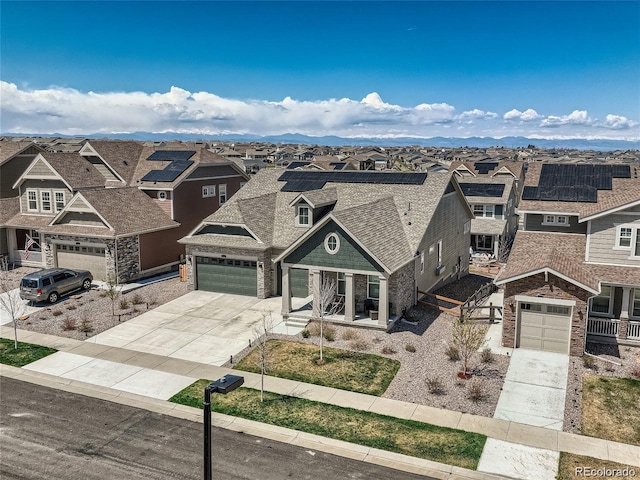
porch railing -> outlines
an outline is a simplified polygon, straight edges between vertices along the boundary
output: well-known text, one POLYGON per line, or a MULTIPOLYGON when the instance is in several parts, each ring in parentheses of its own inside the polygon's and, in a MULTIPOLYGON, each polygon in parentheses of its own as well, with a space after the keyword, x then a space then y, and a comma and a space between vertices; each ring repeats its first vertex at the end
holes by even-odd
POLYGON ((25 258, 24 250, 13 250, 12 260, 9 260, 9 263, 19 264, 23 266, 43 266, 43 255, 41 251, 31 250, 29 252, 28 258, 25 258))
POLYGON ((619 326, 619 320, 615 319, 609 319, 589 318, 587 325, 587 333, 596 335, 616 337, 618 336, 619 326))
POLYGON ((627 338, 629 339, 640 340, 640 321, 630 321, 628 322, 627 333, 627 338))

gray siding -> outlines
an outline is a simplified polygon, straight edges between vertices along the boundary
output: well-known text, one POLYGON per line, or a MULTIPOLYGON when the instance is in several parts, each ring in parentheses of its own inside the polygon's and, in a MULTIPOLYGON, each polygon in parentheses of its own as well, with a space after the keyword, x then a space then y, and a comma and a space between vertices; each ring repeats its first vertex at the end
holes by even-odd
POLYGON ((461 274, 468 270, 470 233, 464 233, 464 223, 470 220, 470 216, 461 200, 456 193, 446 194, 441 198, 423 239, 418 250, 425 253, 425 265, 424 272, 420 273, 420 255, 415 258, 415 272, 416 284, 419 289, 425 291, 436 286, 441 286, 456 279, 455 269, 460 257, 461 263, 461 274), (438 276, 436 270, 438 261, 437 242, 442 239, 443 251, 442 263, 446 266, 445 271, 438 276), (433 253, 429 254, 429 247, 433 245, 433 253))
POLYGON ((26 154, 17 155, 13 158, 5 163, 0 168, 0 198, 6 198, 18 196, 18 189, 12 189, 13 185, 29 166, 35 155, 24 153, 26 154))
POLYGON ((587 222, 579 224, 577 216, 567 216, 569 224, 568 226, 547 225, 542 225, 544 217, 544 214, 525 214, 525 229, 529 231, 556 232, 563 233, 581 233, 586 234, 587 230, 587 222))
POLYGON ((588 257, 588 261, 620 265, 629 265, 640 266, 640 259, 630 259, 631 250, 620 250, 614 249, 616 242, 616 225, 635 223, 640 228, 640 212, 636 215, 625 215, 613 214, 590 221, 591 227, 591 232, 589 238, 588 257))
MULTIPOLYGON (((26 180, 21 186, 21 194, 20 198, 21 212, 25 214, 29 214, 28 210, 27 189, 33 189, 38 190, 38 203, 40 209, 40 190, 64 190, 67 201, 71 198, 72 194, 71 192, 62 181, 56 180, 26 180)), ((54 197, 52 192, 52 203, 54 198, 54 197)), ((51 216, 56 215, 52 211, 51 216)))
POLYGON ((56 174, 43 160, 39 160, 33 167, 29 172, 29 176, 55 176, 56 174))
POLYGON ((92 213, 68 212, 56 224, 67 224, 89 226, 93 226, 106 227, 97 215, 92 213))

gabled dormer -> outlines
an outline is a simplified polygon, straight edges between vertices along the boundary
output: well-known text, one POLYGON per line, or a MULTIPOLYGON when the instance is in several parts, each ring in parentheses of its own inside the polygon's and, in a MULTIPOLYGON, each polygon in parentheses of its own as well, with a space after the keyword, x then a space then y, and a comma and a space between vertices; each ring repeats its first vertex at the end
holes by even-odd
POLYGON ((312 226, 327 214, 333 207, 337 201, 337 191, 334 187, 307 191, 299 194, 289 205, 295 209, 295 223, 296 227, 302 227, 307 228, 312 226))
POLYGON ((79 154, 94 166, 102 175, 106 181, 115 182, 120 182, 124 183, 125 181, 99 154, 89 143, 85 143, 85 145, 80 149, 79 154))
POLYGON ((477 175, 468 167, 464 164, 460 164, 454 171, 457 176, 461 177, 476 177, 477 175))

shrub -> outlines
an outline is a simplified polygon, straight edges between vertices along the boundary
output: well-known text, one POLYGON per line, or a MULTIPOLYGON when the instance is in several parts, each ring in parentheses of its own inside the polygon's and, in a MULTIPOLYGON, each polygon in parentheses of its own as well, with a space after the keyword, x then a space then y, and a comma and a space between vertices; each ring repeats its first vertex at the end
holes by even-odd
POLYGON ((388 346, 384 346, 381 351, 384 354, 391 355, 396 353, 396 352, 392 347, 388 346))
POLYGON ((481 352, 480 356, 481 358, 481 362, 484 363, 492 363, 494 360, 494 358, 490 347, 485 347, 481 352))
POLYGON ((369 343, 364 340, 360 338, 359 339, 355 339, 350 341, 348 345, 351 350, 358 351, 365 351, 369 349, 369 343))
POLYGON ((412 344, 409 343, 405 345, 405 349, 407 352, 414 353, 416 352, 416 347, 412 344))
POLYGON ((460 360, 460 354, 458 348, 451 344, 449 344, 446 349, 445 352, 446 355, 450 361, 456 361, 460 360))
POLYGON ((433 377, 429 377, 426 381, 427 388, 430 393, 436 395, 441 395, 445 394, 445 389, 444 384, 439 378, 433 377))
POLYGON ((323 337, 328 341, 334 341, 335 337, 336 331, 334 327, 330 325, 324 325, 323 330, 323 337))
POLYGON ((62 330, 64 331, 68 331, 75 330, 76 328, 76 323, 74 319, 72 318, 65 318, 63 321, 62 326, 62 330))
POLYGON ((582 359, 583 361, 583 366, 588 369, 590 369, 594 371, 597 371, 597 364, 594 358, 588 355, 583 355, 582 359))
POLYGON ((631 373, 631 376, 639 380, 640 380, 640 365, 635 365, 631 370, 630 375, 631 373))
POLYGON ((75 310, 78 308, 75 305, 71 304, 70 304, 66 306, 67 310, 75 310))
POLYGON ((99 295, 101 297, 99 298, 104 298, 108 295, 106 291, 101 291, 99 295))
POLYGON ((469 389, 467 393, 467 397, 474 402, 478 402, 483 401, 486 397, 484 389, 484 385, 479 381, 474 381, 469 385, 469 389))
POLYGON ((59 309, 52 311, 52 315, 55 317, 59 316, 63 314, 62 310, 57 310, 59 309))
POLYGON ((129 304, 127 300, 123 298, 123 299, 120 300, 120 308, 121 310, 125 310, 129 308, 129 304))
POLYGON ((145 303, 142 297, 137 293, 135 293, 132 298, 131 301, 133 305, 139 305, 145 303))
POLYGON ((305 339, 310 337, 310 331, 307 329, 303 329, 301 333, 302 337, 305 338, 305 339))
POLYGON ((81 320, 80 325, 78 329, 87 335, 94 330, 89 320, 86 317, 81 320))
POLYGON ((358 332, 357 332, 353 329, 346 329, 342 334, 342 339, 346 341, 353 340, 358 340, 361 338, 358 332))
POLYGON ((307 325, 307 329, 309 332, 310 336, 319 336, 320 334, 320 327, 319 322, 313 321, 307 325))

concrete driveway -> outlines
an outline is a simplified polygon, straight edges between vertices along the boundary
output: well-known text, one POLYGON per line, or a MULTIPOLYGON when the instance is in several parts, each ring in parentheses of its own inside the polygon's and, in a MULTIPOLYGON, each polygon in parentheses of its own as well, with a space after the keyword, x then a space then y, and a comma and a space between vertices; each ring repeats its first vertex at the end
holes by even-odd
MULTIPOLYGON (((194 291, 86 340, 95 343, 219 366, 228 361, 231 355, 235 355, 247 346, 254 338, 253 328, 261 322, 263 315, 271 315, 274 333, 299 334, 300 328, 285 326, 281 315, 281 297, 262 299, 245 296, 199 291, 194 291)), ((305 299, 294 299, 294 308, 304 305, 305 299)))
POLYGON ((569 355, 514 348, 502 391, 493 417, 502 419, 561 431, 563 426, 565 400, 569 361, 569 355))

